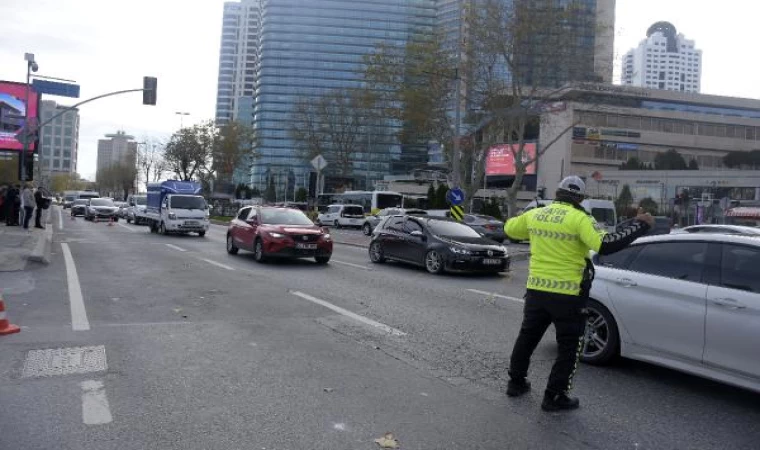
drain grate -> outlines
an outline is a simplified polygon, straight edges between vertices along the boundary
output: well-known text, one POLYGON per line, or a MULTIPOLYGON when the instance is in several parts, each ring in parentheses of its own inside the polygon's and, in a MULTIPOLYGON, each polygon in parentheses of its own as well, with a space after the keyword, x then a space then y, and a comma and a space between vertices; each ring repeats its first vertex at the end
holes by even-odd
POLYGON ((106 371, 107 367, 105 347, 101 346, 78 347, 54 349, 32 350, 27 353, 21 378, 44 377, 106 371))

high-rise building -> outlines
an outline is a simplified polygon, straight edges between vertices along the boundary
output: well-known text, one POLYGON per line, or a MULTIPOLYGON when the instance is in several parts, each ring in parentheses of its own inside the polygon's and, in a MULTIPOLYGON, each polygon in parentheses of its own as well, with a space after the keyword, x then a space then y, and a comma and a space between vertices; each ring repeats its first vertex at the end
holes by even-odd
POLYGON ((239 97, 252 97, 254 93, 255 65, 257 60, 259 11, 260 0, 244 0, 240 2, 225 2, 224 7, 219 66, 216 112, 216 121, 217 125, 223 125, 236 118, 239 97))
MULTIPOLYGON (((57 174, 74 173, 77 169, 80 118, 78 110, 74 109, 66 112, 49 123, 43 126, 39 138, 39 144, 40 148, 37 163, 42 180, 46 180, 57 174)), ((68 108, 50 100, 45 100, 41 102, 40 115, 40 120, 44 122, 68 108)))
POLYGON ((695 48, 695 41, 686 39, 683 34, 678 34, 675 26, 668 22, 657 22, 650 27, 647 32, 647 38, 641 41, 637 48, 632 49, 623 57, 622 78, 622 85, 695 93, 699 93, 701 88, 701 67, 702 51, 695 48))
POLYGON ((108 134, 104 136, 108 139, 102 139, 98 140, 97 170, 100 171, 103 169, 117 165, 126 164, 134 164, 137 151, 137 142, 134 141, 134 137, 126 134, 121 130, 114 134, 108 134))

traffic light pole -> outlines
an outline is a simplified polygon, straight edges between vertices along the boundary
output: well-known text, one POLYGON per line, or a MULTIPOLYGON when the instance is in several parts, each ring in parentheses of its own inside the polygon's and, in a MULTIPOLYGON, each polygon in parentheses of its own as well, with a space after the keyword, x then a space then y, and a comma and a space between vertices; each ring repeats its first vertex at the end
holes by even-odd
POLYGON ((85 104, 99 99, 122 94, 134 92, 142 92, 147 89, 131 89, 127 90, 117 91, 113 92, 94 97, 71 106, 64 109, 60 112, 44 122, 37 126, 38 130, 44 126, 50 123, 67 112, 76 109, 80 106, 85 104))

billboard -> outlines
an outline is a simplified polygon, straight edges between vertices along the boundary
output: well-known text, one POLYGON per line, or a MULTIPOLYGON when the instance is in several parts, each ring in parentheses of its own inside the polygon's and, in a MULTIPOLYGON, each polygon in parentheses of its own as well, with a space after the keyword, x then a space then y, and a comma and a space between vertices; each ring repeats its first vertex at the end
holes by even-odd
MULTIPOLYGON (((26 109, 26 85, 22 83, 0 81, 0 150, 11 150, 22 151, 23 145, 19 139, 26 127, 25 119, 26 109)), ((29 94, 29 102, 30 104, 28 118, 30 124, 36 124, 38 117, 39 95, 30 87, 29 94)), ((37 139, 35 138, 29 144, 29 151, 36 151, 37 139)))
MULTIPOLYGON (((486 176, 504 176, 515 175, 515 169, 514 158, 509 144, 503 144, 492 147, 489 151, 486 163, 486 176)), ((523 156, 523 161, 534 159, 536 155, 536 143, 524 143, 523 156)), ((535 161, 527 166, 526 171, 527 175, 536 175, 536 165, 535 161)), ((516 150, 518 145, 512 144, 516 150)))

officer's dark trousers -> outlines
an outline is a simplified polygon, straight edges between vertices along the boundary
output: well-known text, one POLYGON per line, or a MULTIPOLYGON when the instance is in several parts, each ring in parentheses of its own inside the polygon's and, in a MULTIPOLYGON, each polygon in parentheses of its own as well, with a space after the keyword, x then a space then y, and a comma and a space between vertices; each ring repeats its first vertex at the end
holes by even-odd
POLYGON ((582 347, 586 316, 585 310, 587 301, 585 297, 565 295, 533 290, 528 290, 525 297, 524 316, 520 332, 512 353, 509 374, 512 379, 524 379, 527 375, 531 356, 550 324, 554 323, 558 348, 558 354, 550 375, 546 390, 550 393, 557 394, 570 391, 582 347))

